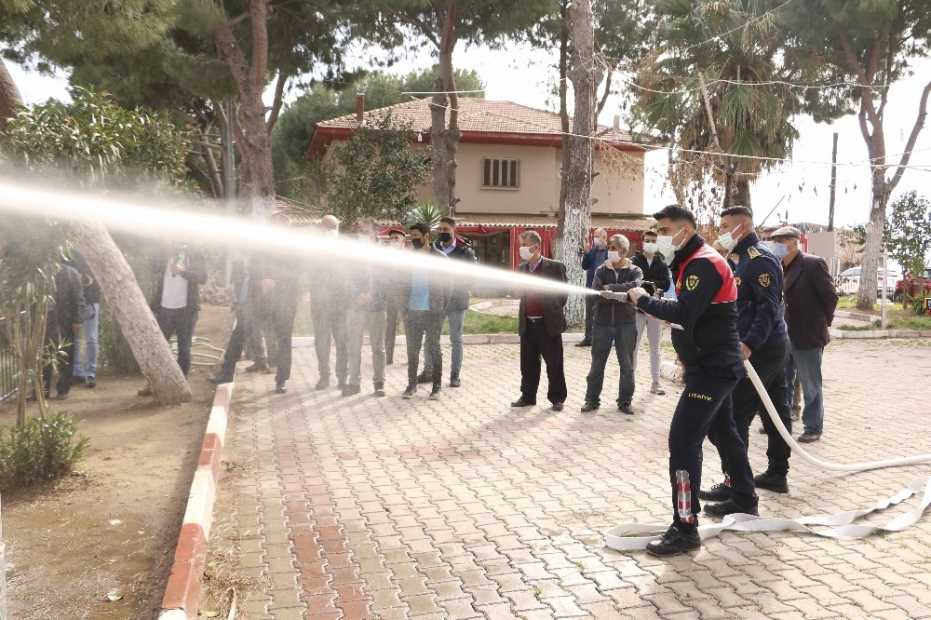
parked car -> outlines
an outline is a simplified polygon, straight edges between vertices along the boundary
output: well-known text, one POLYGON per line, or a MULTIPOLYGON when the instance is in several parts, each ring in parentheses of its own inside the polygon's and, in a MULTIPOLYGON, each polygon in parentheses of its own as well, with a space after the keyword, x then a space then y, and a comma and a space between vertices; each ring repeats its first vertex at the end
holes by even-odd
MULTIPOLYGON (((858 266, 847 269, 838 276, 837 290, 840 295, 853 295, 857 293, 859 289, 861 272, 861 267, 858 266)), ((887 272, 881 268, 877 270, 878 283, 877 290, 877 296, 881 298, 885 283, 887 296, 893 296, 896 290, 897 284, 902 278, 902 273, 900 269, 896 267, 890 267, 887 272)))
POLYGON ((895 295, 894 299, 903 301, 905 304, 907 299, 922 297, 922 298, 931 297, 931 267, 927 267, 922 274, 913 275, 908 273, 896 284, 895 295))

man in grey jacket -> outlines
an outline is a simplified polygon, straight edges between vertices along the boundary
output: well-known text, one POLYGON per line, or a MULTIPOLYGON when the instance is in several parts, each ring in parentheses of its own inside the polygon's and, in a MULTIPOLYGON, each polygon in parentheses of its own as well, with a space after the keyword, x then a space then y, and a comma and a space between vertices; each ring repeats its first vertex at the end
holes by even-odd
MULTIPOLYGON (((470 292, 468 284, 460 284, 452 287, 449 305, 445 317, 448 321, 451 352, 449 386, 453 388, 461 386, 460 376, 464 352, 463 341, 464 318, 470 302, 470 292)), ((477 259, 473 249, 456 235, 456 221, 451 217, 445 217, 440 220, 436 239, 432 247, 450 258, 464 261, 470 264, 475 264, 477 259)), ((429 349, 424 350, 424 371, 418 378, 418 383, 430 383, 432 379, 432 362, 429 349)))

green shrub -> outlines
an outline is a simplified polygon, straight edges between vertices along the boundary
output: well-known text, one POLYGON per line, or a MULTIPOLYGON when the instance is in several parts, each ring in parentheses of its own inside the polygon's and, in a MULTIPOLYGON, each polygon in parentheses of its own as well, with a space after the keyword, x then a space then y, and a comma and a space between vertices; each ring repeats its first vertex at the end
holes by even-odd
POLYGON ((9 428, 0 433, 0 489, 28 486, 40 482, 52 480, 70 471, 73 465, 82 457, 88 441, 86 437, 79 437, 76 433, 76 425, 72 416, 61 413, 54 413, 44 416, 34 417, 21 426, 9 428))

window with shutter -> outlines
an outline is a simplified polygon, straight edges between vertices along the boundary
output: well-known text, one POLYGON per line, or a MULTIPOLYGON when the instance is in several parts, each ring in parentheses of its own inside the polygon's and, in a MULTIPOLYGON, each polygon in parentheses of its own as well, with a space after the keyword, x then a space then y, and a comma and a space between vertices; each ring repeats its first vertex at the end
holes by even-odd
POLYGON ((486 189, 519 189, 519 160, 509 159, 493 159, 487 158, 482 160, 482 187, 486 189))

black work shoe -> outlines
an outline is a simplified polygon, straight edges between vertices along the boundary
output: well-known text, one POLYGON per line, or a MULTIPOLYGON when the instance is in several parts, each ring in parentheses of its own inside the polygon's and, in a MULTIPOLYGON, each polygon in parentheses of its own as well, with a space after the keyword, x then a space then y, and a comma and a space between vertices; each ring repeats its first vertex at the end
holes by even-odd
POLYGON ((564 403, 562 402, 555 402, 551 404, 551 409, 556 412, 561 412, 564 408, 564 403))
POLYGON ((276 383, 275 392, 278 394, 284 394, 287 392, 287 388, 286 383, 285 381, 281 381, 276 383))
POLYGON ((385 392, 383 383, 375 383, 374 386, 373 396, 378 397, 386 397, 386 392, 385 392))
POLYGON ((457 388, 461 387, 461 382, 459 378, 457 377, 451 377, 449 383, 449 387, 452 388, 457 388))
POLYGON ((207 380, 214 385, 218 385, 232 382, 232 377, 228 377, 221 375, 217 375, 219 376, 212 377, 207 380))
POLYGON ((343 397, 348 397, 356 395, 361 392, 361 388, 359 385, 347 384, 344 388, 343 386, 341 393, 343 397))
POLYGON ((263 372, 269 369, 267 363, 254 363, 245 369, 246 372, 249 373, 263 372))
POLYGON ((798 439, 798 443, 811 443, 819 441, 821 437, 821 433, 816 433, 804 432, 798 439))
POLYGON ((437 384, 434 384, 431 391, 429 395, 429 400, 437 400, 441 391, 441 385, 437 384))
POLYGON ((731 499, 732 489, 725 481, 714 485, 708 490, 701 490, 699 494, 700 501, 721 502, 731 499))
POLYGON ((574 346, 578 347, 589 347, 593 346, 591 340, 583 340, 581 341, 574 346))
POLYGON ((632 408, 630 403, 618 403, 618 410, 626 415, 634 415, 634 412, 632 408))
POLYGON ((692 527, 688 528, 680 528, 674 524, 665 532, 661 538, 648 543, 647 548, 647 552, 655 556, 663 557, 676 555, 699 549, 701 546, 701 540, 696 528, 692 527))
POLYGON ((589 402, 585 402, 581 409, 581 413, 589 413, 598 410, 600 406, 598 403, 589 402))
POLYGON ((315 390, 319 391, 327 389, 329 386, 329 378, 320 378, 315 386, 315 390))
POLYGON ((95 377, 85 377, 83 384, 85 388, 92 389, 96 389, 96 381, 95 377))
POLYGON ((758 498, 754 497, 751 501, 735 501, 734 495, 729 499, 720 503, 707 505, 702 509, 706 515, 716 517, 723 517, 730 514, 743 513, 758 516, 758 498))
POLYGON ((433 380, 432 375, 425 372, 422 372, 417 378, 417 384, 427 384, 432 383, 433 380))
POLYGON ((754 478, 755 485, 757 489, 763 489, 779 493, 788 493, 789 489, 785 475, 772 472, 768 470, 754 478))
POLYGON ((536 402, 531 402, 527 400, 522 396, 517 400, 512 402, 510 406, 513 408, 524 408, 531 407, 535 406, 536 402))
POLYGON ((341 391, 347 387, 347 382, 344 377, 343 379, 338 379, 337 388, 341 391))
POLYGON ((402 398, 407 399, 411 399, 415 395, 417 389, 415 384, 410 384, 402 394, 402 398))

